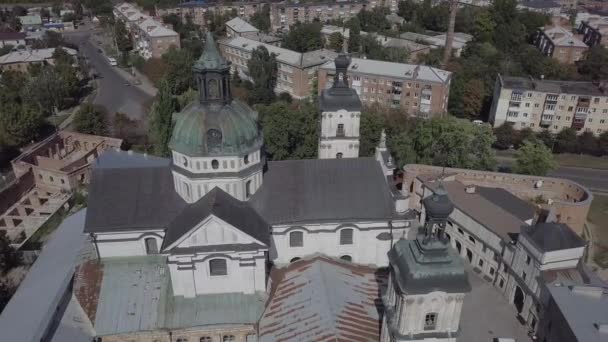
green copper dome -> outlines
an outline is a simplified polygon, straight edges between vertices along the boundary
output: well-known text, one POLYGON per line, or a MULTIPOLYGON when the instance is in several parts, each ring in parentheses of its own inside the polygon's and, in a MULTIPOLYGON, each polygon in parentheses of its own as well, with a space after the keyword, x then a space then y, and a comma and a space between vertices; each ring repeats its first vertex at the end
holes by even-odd
POLYGON ((257 120, 257 113, 245 104, 232 98, 230 86, 230 64, 219 53, 212 36, 208 34, 203 54, 195 64, 193 68, 194 77, 198 86, 198 97, 179 113, 174 114, 174 127, 169 146, 172 150, 192 157, 223 156, 241 156, 261 148, 263 139, 257 120))
POLYGON ((230 104, 223 105, 219 104, 201 104, 197 99, 186 107, 182 112, 174 114, 174 127, 172 137, 168 147, 175 151, 193 157, 241 155, 260 149, 262 145, 262 136, 257 123, 257 113, 245 104, 237 100, 233 100, 230 104))

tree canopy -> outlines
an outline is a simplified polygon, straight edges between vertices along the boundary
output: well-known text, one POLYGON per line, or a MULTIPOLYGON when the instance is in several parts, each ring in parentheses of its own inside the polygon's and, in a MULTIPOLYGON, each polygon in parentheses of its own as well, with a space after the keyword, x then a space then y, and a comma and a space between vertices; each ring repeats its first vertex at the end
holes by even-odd
POLYGON ((267 33, 271 30, 270 9, 269 4, 264 4, 261 9, 255 12, 250 18, 251 24, 259 30, 263 32, 267 33))
POLYGON ((160 156, 170 156, 170 151, 168 146, 171 136, 173 127, 172 122, 172 115, 177 109, 177 101, 174 97, 171 90, 171 84, 166 80, 162 80, 160 83, 157 94, 150 113, 149 122, 149 136, 153 145, 153 154, 160 156))
POLYGON ((516 164, 514 170, 516 173, 540 176, 544 176, 554 169, 557 165, 549 148, 539 141, 532 141, 526 140, 516 154, 516 164))
POLYGON ((84 103, 75 115, 72 124, 73 128, 77 131, 81 133, 97 135, 106 135, 108 132, 107 113, 103 107, 98 106, 88 103, 84 103))
POLYGON ((252 51, 248 64, 249 76, 251 77, 253 84, 253 88, 250 93, 247 101, 251 104, 259 103, 268 104, 275 99, 275 94, 274 90, 276 85, 278 68, 275 54, 270 54, 265 46, 260 46, 252 51))
POLYGON ((318 22, 304 23, 297 22, 297 23, 291 26, 289 31, 283 41, 282 47, 302 53, 312 51, 323 48, 324 42, 321 34, 322 24, 318 22))

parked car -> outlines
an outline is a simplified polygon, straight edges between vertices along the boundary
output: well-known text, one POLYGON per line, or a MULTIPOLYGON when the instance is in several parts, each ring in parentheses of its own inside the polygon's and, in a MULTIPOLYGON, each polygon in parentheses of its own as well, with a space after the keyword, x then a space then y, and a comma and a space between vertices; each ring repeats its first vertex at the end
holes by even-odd
POLYGON ((117 66, 117 62, 115 58, 109 57, 108 60, 111 66, 117 66))

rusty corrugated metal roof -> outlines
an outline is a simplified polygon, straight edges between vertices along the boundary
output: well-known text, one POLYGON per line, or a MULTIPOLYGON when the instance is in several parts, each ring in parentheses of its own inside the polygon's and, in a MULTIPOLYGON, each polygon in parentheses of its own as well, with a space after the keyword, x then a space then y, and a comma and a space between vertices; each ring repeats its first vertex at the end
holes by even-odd
POLYGON ((260 342, 271 341, 275 342, 288 341, 378 341, 380 337, 380 314, 383 310, 380 298, 380 291, 386 284, 386 274, 375 269, 319 255, 306 260, 297 261, 284 268, 273 271, 271 296, 259 324, 260 342))

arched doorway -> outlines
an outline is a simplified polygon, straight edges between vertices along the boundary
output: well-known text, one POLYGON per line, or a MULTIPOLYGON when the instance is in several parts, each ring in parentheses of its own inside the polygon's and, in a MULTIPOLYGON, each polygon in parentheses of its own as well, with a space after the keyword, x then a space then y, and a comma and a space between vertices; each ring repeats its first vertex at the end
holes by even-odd
POLYGON ((523 292, 519 286, 516 286, 514 295, 513 302, 516 307, 518 313, 519 315, 522 311, 525 297, 523 292))
POLYGON ((297 261, 301 259, 302 258, 296 257, 294 259, 293 257, 290 261, 290 263, 296 262, 297 261))

